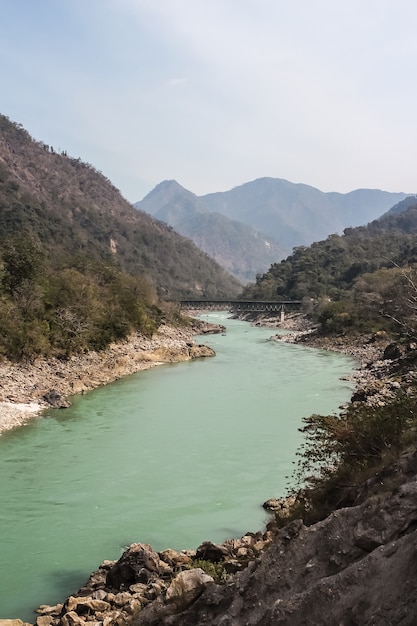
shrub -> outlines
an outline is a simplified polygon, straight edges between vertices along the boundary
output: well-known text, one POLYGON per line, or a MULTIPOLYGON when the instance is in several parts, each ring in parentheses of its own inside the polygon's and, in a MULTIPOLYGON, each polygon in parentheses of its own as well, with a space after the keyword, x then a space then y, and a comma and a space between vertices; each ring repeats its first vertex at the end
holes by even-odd
POLYGON ((303 517, 305 521, 311 522, 322 518, 337 507, 352 505, 359 486, 387 462, 393 460, 404 446, 417 439, 417 399, 401 393, 397 398, 382 406, 356 405, 352 404, 340 415, 313 415, 304 419, 305 424, 300 430, 305 436, 305 440, 298 452, 299 461, 294 476, 297 485, 291 492, 294 498, 290 514, 286 521, 295 517, 303 517))
POLYGON ((211 576, 216 584, 224 584, 226 581, 228 576, 223 564, 221 562, 215 563, 211 561, 207 560, 200 559, 196 559, 191 563, 190 569, 194 569, 201 568, 207 575, 211 576))

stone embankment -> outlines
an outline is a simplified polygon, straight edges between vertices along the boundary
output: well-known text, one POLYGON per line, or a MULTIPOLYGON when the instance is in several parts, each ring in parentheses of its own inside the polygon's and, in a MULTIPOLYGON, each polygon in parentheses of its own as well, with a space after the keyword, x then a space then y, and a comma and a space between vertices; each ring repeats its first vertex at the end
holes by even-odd
MULTIPOLYGON (((214 355, 213 350, 205 346, 195 344, 193 338, 196 333, 214 331, 207 325, 198 326, 197 324, 187 329, 174 327, 163 324, 151 339, 137 333, 125 341, 113 344, 102 352, 90 352, 65 359, 38 359, 32 363, 13 363, 5 360, 0 362, 0 433, 22 425, 46 408, 60 408, 68 406, 68 397, 108 384, 124 376, 165 363, 171 363, 201 357, 214 355)), ((225 328, 219 327, 216 332, 221 332, 225 328)))

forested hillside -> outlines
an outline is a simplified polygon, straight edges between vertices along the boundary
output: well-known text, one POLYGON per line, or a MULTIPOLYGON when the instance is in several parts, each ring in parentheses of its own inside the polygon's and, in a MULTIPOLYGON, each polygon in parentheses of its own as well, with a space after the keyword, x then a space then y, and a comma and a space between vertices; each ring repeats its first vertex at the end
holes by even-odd
POLYGON ((286 259, 271 266, 270 270, 258 279, 256 283, 247 287, 243 297, 259 299, 291 299, 304 300, 306 304, 313 301, 320 302, 322 329, 338 331, 351 327, 363 330, 371 329, 375 323, 384 328, 393 318, 405 315, 404 307, 410 311, 405 302, 404 280, 410 287, 410 269, 417 261, 417 199, 404 201, 405 212, 389 212, 380 219, 372 222, 366 226, 346 229, 343 236, 333 235, 308 247, 299 247, 286 259))
POLYGON ((191 242, 177 234, 168 226, 133 208, 104 176, 91 165, 70 157, 64 152, 57 154, 53 147, 33 140, 21 126, 0 115, 0 353, 17 358, 50 353, 69 354, 73 351, 106 345, 109 341, 123 337, 133 328, 139 328, 149 334, 157 326, 162 315, 161 300, 195 297, 230 297, 237 294, 241 287, 237 281, 191 242))

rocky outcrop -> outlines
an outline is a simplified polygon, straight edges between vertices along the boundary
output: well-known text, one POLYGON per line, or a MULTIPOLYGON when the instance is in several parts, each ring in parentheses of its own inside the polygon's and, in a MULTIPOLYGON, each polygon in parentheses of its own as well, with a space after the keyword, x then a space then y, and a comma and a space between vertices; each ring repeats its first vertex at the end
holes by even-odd
POLYGON ((417 576, 417 453, 414 451, 402 457, 385 478, 387 491, 369 495, 364 502, 357 506, 336 511, 323 521, 306 528, 299 519, 279 530, 270 546, 244 570, 238 573, 225 585, 209 584, 195 602, 188 608, 176 614, 156 616, 152 607, 143 610, 133 622, 138 626, 168 625, 173 626, 240 626, 255 625, 310 626, 330 624, 387 626, 394 624, 411 625, 417 623, 417 576), (390 481, 396 481, 396 489, 389 489, 390 481))
POLYGON ((43 605, 37 609, 37 626, 83 626, 99 622, 108 625, 114 624, 123 624, 133 616, 137 617, 148 605, 153 619, 159 620, 161 615, 172 616, 192 605, 203 592, 207 585, 214 584, 213 576, 203 570, 202 566, 211 567, 215 574, 225 580, 237 571, 242 571, 252 561, 259 556, 272 540, 272 532, 263 533, 251 533, 239 539, 228 540, 222 545, 205 542, 195 550, 178 552, 171 549, 156 553, 149 544, 132 544, 116 562, 106 561, 92 574, 84 587, 67 598, 64 603, 53 606, 43 605), (217 569, 212 565, 217 562, 217 569))

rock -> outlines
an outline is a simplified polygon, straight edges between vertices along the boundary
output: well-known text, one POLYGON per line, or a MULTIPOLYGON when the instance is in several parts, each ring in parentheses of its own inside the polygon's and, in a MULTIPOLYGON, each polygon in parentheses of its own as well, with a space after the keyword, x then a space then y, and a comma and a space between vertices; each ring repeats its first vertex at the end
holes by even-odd
POLYGON ((72 405, 58 392, 54 389, 52 389, 42 396, 42 399, 46 401, 51 407, 56 408, 67 408, 72 405))
POLYGON ((71 611, 67 613, 61 618, 60 626, 85 626, 86 622, 74 611, 71 611))
MULTIPOLYGON (((277 531, 268 549, 224 585, 207 584, 196 598, 178 612, 167 614, 159 604, 159 613, 151 612, 151 605, 138 615, 137 626, 194 626, 201 623, 206 626, 260 624, 267 626, 297 626, 327 624, 353 624, 387 626, 391 624, 413 625, 417 623, 417 579, 414 575, 417 565, 417 451, 413 449, 403 455, 400 460, 375 478, 364 501, 358 505, 337 510, 321 521, 306 528, 298 519, 277 531), (391 490, 375 491, 382 479, 393 485, 391 490)), ((175 588, 166 595, 176 598, 175 588)))
POLYGON ((139 611, 142 607, 142 605, 141 601, 135 598, 131 598, 127 606, 124 607, 124 610, 129 613, 132 614, 139 611))
POLYGON ((38 616, 36 621, 36 625, 39 626, 51 626, 51 625, 54 621, 54 617, 51 615, 45 615, 41 616, 38 616))
POLYGON ((53 615, 58 614, 62 611, 63 605, 64 604, 58 604, 53 606, 47 605, 41 605, 38 609, 37 607, 36 612, 42 615, 53 615))
POLYGON ((289 496, 286 498, 281 499, 275 498, 270 498, 266 501, 262 505, 265 510, 269 510, 274 512, 278 512, 281 514, 280 516, 288 515, 291 509, 295 502, 295 498, 293 496, 289 496))
POLYGON ((214 563, 219 562, 229 555, 229 551, 224 546, 219 544, 215 544, 209 541, 205 541, 199 546, 196 551, 196 560, 206 560, 210 561, 214 563))
POLYGON ((158 554, 152 550, 151 545, 138 543, 140 544, 132 544, 123 554, 113 567, 108 571, 106 579, 106 585, 111 588, 119 590, 128 588, 135 583, 147 583, 158 576, 160 572, 159 565, 160 560, 158 554))
POLYGON ((208 334, 222 334, 226 333, 226 328, 224 325, 216 324, 208 324, 210 325, 200 327, 198 333, 199 334, 203 335, 208 334))
POLYGON ((180 568, 191 565, 192 560, 190 556, 183 552, 179 552, 172 549, 167 549, 159 553, 159 555, 162 560, 173 568, 175 569, 180 568))
POLYGON ((144 597, 145 593, 147 590, 147 585, 143 583, 137 583, 130 586, 129 589, 130 590, 132 594, 136 594, 144 597))
POLYGON ((108 600, 107 599, 107 595, 108 595, 104 589, 98 589, 92 593, 91 596, 94 599, 101 600, 105 600, 110 601, 108 600))
POLYGON ((180 572, 172 582, 166 593, 166 602, 175 604, 177 609, 181 610, 196 600, 201 594, 204 588, 210 583, 214 582, 212 577, 205 574, 201 568, 197 568, 180 572))
POLYGON ((114 598, 114 604, 119 607, 123 607, 124 605, 128 604, 132 597, 130 593, 126 592, 121 592, 117 594, 116 594, 114 598))
POLYGON ((109 603, 103 600, 95 599, 91 597, 78 597, 70 596, 64 605, 64 611, 69 612, 76 612, 78 615, 82 615, 88 612, 108 611, 111 607, 109 603))
POLYGON ((394 360, 399 358, 402 356, 402 352, 398 344, 396 343, 391 343, 386 346, 386 347, 383 354, 383 359, 386 360, 394 360))
POLYGON ((269 498, 268 500, 264 502, 262 506, 265 510, 274 511, 278 511, 282 509, 282 501, 276 498, 269 498))
POLYGON ((204 357, 212 357, 216 355, 215 351, 211 348, 207 346, 203 345, 192 345, 189 349, 189 354, 192 360, 193 359, 204 357))
POLYGON ((0 619, 0 626, 31 626, 28 622, 24 622, 20 619, 0 619))

